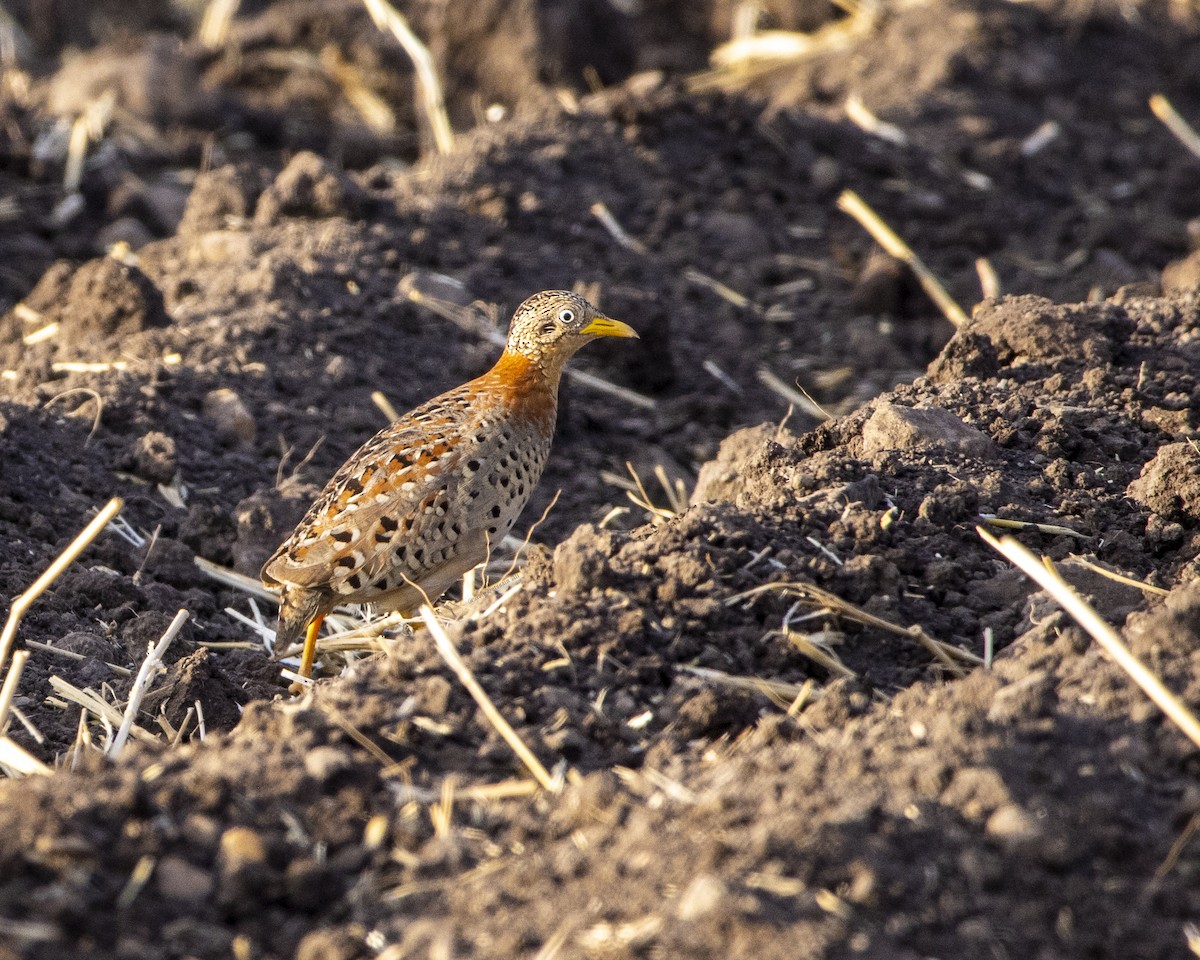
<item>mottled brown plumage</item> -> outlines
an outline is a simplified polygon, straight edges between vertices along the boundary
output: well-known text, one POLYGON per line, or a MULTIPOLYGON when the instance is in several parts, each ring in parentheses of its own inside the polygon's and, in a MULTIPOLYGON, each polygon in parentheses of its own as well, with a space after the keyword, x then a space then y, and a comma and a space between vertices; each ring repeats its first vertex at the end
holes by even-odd
POLYGON ((556 419, 559 380, 566 362, 581 346, 600 336, 637 337, 631 327, 603 316, 584 299, 564 291, 545 291, 527 299, 513 315, 505 351, 489 372, 414 409, 369 440, 341 467, 292 534, 262 568, 262 580, 280 591, 281 602, 277 644, 289 645, 306 636, 300 674, 310 676, 317 633, 325 614, 342 603, 368 603, 394 610, 408 610, 441 594, 467 571, 485 560, 491 547, 510 532, 541 475, 549 453, 556 419))

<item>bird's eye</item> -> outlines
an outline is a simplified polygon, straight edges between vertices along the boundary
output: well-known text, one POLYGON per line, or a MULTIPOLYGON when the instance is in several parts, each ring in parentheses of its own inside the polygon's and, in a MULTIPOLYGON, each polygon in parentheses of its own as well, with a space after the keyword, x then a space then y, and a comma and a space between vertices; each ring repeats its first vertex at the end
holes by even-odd
POLYGON ((557 319, 564 324, 571 324, 575 319, 575 315, 574 311, 568 308, 564 308, 558 312, 557 319))

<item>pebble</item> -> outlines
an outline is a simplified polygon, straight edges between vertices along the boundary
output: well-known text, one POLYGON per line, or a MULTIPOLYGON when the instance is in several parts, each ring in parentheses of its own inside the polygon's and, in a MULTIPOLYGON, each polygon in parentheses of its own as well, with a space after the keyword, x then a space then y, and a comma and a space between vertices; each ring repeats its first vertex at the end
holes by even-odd
POLYGON ((1024 843, 1040 838, 1041 830, 1035 818, 1022 807, 1012 802, 999 806, 986 821, 985 830, 988 835, 1012 843, 1024 843))
POLYGON ((196 903, 209 899, 213 886, 213 880, 209 872, 175 855, 167 855, 159 861, 155 870, 156 885, 160 893, 166 898, 185 902, 196 903))
POLYGON ((268 859, 266 847, 260 836, 248 827, 233 827, 225 830, 220 839, 218 858, 219 869, 223 875, 234 874, 262 864, 268 859))
POLYGON ((339 748, 331 746, 318 746, 308 751, 304 759, 305 771, 314 779, 323 782, 348 769, 353 765, 353 761, 349 753, 339 748))
POLYGON ((223 440, 248 444, 253 443, 256 436, 256 422, 236 392, 228 388, 219 388, 207 393, 204 403, 204 414, 216 422, 216 434, 223 440))
POLYGON ((692 880, 682 894, 676 908, 676 913, 681 921, 694 921, 712 912, 728 897, 729 892, 723 881, 711 874, 701 873, 692 880))

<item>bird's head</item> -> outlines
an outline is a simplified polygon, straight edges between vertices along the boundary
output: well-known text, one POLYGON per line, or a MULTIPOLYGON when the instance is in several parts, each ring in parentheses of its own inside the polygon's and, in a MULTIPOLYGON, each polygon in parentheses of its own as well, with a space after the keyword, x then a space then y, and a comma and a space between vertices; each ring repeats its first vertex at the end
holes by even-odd
POLYGON ((585 344, 600 337, 638 338, 638 334, 627 324, 607 317, 582 297, 568 291, 545 291, 531 296, 518 307, 512 319, 506 345, 506 353, 522 355, 544 370, 557 372, 573 354, 585 344))

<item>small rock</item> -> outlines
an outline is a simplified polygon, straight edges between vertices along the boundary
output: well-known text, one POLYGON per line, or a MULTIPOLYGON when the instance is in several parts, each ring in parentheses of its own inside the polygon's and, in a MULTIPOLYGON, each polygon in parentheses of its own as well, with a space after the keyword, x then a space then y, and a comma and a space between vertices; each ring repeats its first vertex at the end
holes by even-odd
POLYGON ((1161 278, 1163 296, 1173 296, 1200 288, 1200 251, 1194 251, 1186 257, 1169 263, 1163 268, 1161 278))
POLYGON ((296 949, 295 960, 354 960, 362 955, 359 940, 346 930, 340 929, 325 929, 311 932, 305 935, 296 949))
POLYGON ((162 858, 158 863, 155 870, 156 883, 160 893, 169 899, 194 903, 202 902, 210 896, 213 885, 213 879, 207 871, 190 863, 182 858, 174 855, 169 855, 162 858))
POLYGON ((418 269, 412 271, 401 278, 396 287, 397 293, 405 298, 418 302, 432 300, 450 303, 465 307, 471 305, 476 298, 462 281, 452 276, 428 270, 418 269))
POLYGON ((206 394, 204 405, 204 413, 216 422, 218 437, 226 441, 249 444, 253 442, 256 436, 256 423, 236 392, 228 388, 219 388, 206 394))
POLYGON ((863 455, 868 461, 899 450, 920 453, 940 452, 984 459, 992 457, 998 451, 993 441, 981 431, 965 423, 949 411, 938 407, 906 407, 887 402, 880 402, 862 429, 863 455))
POLYGON ((176 446, 172 437, 159 431, 150 431, 139 438, 135 444, 133 457, 135 474, 153 483, 169 484, 177 471, 176 446))
POLYGON ((682 894, 676 907, 676 913, 680 920, 687 922, 694 921, 714 911, 729 897, 729 891, 723 881, 711 874, 701 873, 692 880, 682 894))
POLYGON ((810 183, 817 192, 827 192, 832 191, 840 185, 842 178, 842 172, 840 164, 830 156, 821 155, 814 160, 809 169, 810 183))
POLYGON ((213 817, 203 813, 193 812, 186 816, 181 825, 181 836, 188 844, 205 851, 209 851, 217 846, 220 834, 220 827, 218 821, 213 817))
POLYGON ((223 832, 219 843, 218 862, 219 868, 223 874, 235 873, 250 867, 263 864, 267 858, 267 851, 262 839, 256 832, 246 827, 232 827, 223 832))
POLYGON ((307 751, 304 760, 305 770, 313 779, 323 782, 331 779, 338 774, 352 767, 353 761, 349 753, 339 748, 331 746, 319 746, 307 751))
POLYGON ((997 808, 988 819, 985 825, 985 830, 988 835, 1009 843, 1026 843, 1039 839, 1042 832, 1035 817, 1015 803, 1007 803, 997 808))
POLYGON ((217 902, 235 910, 249 909, 261 899, 263 890, 272 882, 271 872, 267 860, 267 849, 262 839, 255 831, 245 827, 234 827, 226 830, 221 836, 217 860, 218 887, 217 892, 217 902))
POLYGON ((1200 455, 1189 441, 1164 445, 1157 455, 1144 466, 1139 477, 1128 484, 1127 495, 1166 520, 1194 524, 1200 521, 1200 455))

